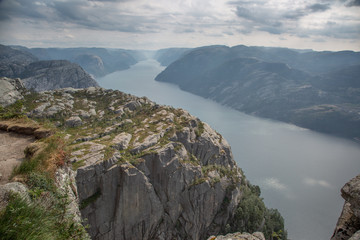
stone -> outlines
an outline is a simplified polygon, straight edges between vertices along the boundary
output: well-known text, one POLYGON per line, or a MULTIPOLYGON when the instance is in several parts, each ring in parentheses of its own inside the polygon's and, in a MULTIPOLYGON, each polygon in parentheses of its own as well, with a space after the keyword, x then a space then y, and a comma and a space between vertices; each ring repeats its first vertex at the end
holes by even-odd
POLYGON ((118 134, 112 141, 113 145, 111 146, 119 150, 123 150, 128 148, 130 141, 132 137, 132 135, 128 133, 123 132, 123 133, 118 134))
POLYGON ((360 228, 360 218, 359 214, 360 208, 359 210, 360 202, 360 175, 358 175, 345 184, 341 190, 342 196, 345 200, 342 212, 339 218, 337 223, 331 240, 346 240, 352 238, 353 235, 355 235, 354 237, 356 240, 356 233, 360 228))
POLYGON ((358 231, 353 235, 352 234, 351 238, 348 239, 351 240, 360 240, 360 230, 358 231))
POLYGON ((1 78, 0 79, 0 105, 4 107, 14 103, 18 100, 22 99, 23 98, 22 93, 25 89, 24 85, 23 84, 20 79, 14 79, 3 77, 1 78))
POLYGON ((71 117, 65 121, 65 125, 69 127, 77 127, 82 125, 82 121, 80 117, 76 116, 72 117, 71 117))
POLYGON ((132 101, 128 103, 125 105, 125 108, 127 108, 132 111, 136 110, 137 108, 141 106, 141 105, 142 104, 137 101, 132 101))
POLYGON ((7 206, 9 199, 11 193, 19 194, 22 197, 27 201, 30 201, 30 198, 28 194, 28 188, 23 184, 19 182, 12 182, 4 185, 0 185, 0 211, 7 206))

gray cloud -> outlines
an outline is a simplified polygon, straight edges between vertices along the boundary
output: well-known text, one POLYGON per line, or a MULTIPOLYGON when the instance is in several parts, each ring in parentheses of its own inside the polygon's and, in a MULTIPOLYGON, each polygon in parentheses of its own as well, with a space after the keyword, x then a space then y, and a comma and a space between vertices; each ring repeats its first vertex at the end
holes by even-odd
MULTIPOLYGON (((0 2, 0 21, 5 21, 13 18, 30 19, 39 21, 44 20, 48 23, 51 23, 57 25, 61 25, 65 23, 72 24, 91 29, 126 32, 154 32, 158 28, 155 26, 151 27, 152 24, 156 24, 156 21, 147 17, 142 16, 125 14, 117 10, 112 9, 111 6, 100 7, 91 5, 92 1, 86 0, 64 1, 53 1, 45 0, 37 2, 25 0, 4 0, 0 2)), ((125 2, 125 0, 111 0, 111 2, 125 2)))
POLYGON ((313 4, 306 7, 306 9, 311 11, 312 12, 322 12, 327 10, 331 8, 329 4, 325 4, 315 3, 317 4, 313 4))
POLYGON ((359 7, 360 5, 360 0, 353 0, 349 1, 346 5, 346 6, 351 7, 356 6, 354 7, 359 7))
MULTIPOLYGON (((313 29, 302 26, 299 24, 300 20, 306 17, 315 15, 332 9, 332 6, 329 1, 314 1, 306 6, 302 7, 297 7, 274 11, 274 9, 269 5, 267 5, 267 1, 261 0, 250 1, 246 0, 239 0, 237 1, 229 1, 228 4, 236 6, 235 15, 240 18, 242 27, 239 31, 245 34, 249 34, 255 30, 277 35, 286 33, 303 38, 308 38, 314 35, 325 36, 335 38, 355 38, 359 36, 359 26, 353 23, 346 23, 340 19, 325 24, 321 23, 321 28, 317 27, 313 29)), ((350 4, 360 4, 360 0, 352 0, 350 4)), ((348 18, 344 15, 344 19, 348 18)))

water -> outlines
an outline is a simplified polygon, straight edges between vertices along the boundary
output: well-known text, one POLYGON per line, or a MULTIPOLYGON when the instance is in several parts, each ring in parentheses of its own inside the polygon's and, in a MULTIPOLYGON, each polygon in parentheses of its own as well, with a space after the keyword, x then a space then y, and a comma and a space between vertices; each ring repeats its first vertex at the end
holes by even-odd
POLYGON ((220 105, 214 102, 183 91, 174 85, 154 81, 155 76, 164 69, 154 60, 148 60, 137 63, 128 70, 113 73, 97 80, 103 88, 116 89, 139 96, 145 96, 158 103, 183 108, 209 124, 226 138, 232 147, 233 154, 238 166, 244 170, 246 176, 252 183, 260 186, 262 190, 262 195, 268 207, 279 209, 285 220, 286 227, 289 233, 289 238, 295 240, 322 240, 330 238, 342 208, 343 200, 340 195, 340 188, 350 179, 360 173, 360 145, 350 141, 321 134, 292 125, 247 115, 220 105))

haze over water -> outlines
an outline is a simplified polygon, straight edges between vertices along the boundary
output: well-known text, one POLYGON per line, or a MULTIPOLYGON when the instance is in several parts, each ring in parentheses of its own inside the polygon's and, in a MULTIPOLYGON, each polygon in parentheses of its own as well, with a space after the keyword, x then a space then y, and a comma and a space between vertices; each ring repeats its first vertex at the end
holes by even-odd
POLYGON ((340 189, 348 180, 359 174, 360 166, 360 145, 344 139, 333 137, 297 127, 293 125, 250 116, 218 104, 214 102, 183 91, 174 85, 154 81, 155 76, 164 69, 157 61, 150 59, 138 63, 127 70, 113 73, 97 80, 102 87, 120 90, 140 97, 145 96, 158 103, 183 108, 207 123, 224 136, 231 145, 234 158, 252 184, 256 184, 260 186, 267 207, 279 209, 285 220, 285 224, 289 234, 289 239, 298 240, 317 240, 330 239, 344 202, 340 195, 340 189))

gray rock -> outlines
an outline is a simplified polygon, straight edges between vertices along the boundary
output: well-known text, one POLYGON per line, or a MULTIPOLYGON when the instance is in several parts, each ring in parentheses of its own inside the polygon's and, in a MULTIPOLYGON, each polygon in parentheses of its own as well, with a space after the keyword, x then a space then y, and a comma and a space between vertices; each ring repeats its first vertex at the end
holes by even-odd
POLYGON ((76 116, 75 117, 71 117, 65 121, 65 125, 69 127, 77 127, 82 125, 82 121, 80 117, 76 116))
POLYGON ((358 231, 353 235, 352 236, 352 237, 348 239, 351 240, 360 240, 360 230, 358 231))
POLYGON ((22 93, 25 89, 25 88, 23 84, 20 79, 12 79, 4 77, 0 78, 0 105, 4 107, 14 103, 18 100, 23 98, 22 93))
POLYGON ((353 235, 356 240, 356 233, 360 228, 360 214, 359 216, 360 208, 359 210, 360 202, 360 175, 359 175, 347 182, 341 190, 342 196, 345 200, 344 206, 341 214, 339 218, 332 237, 331 240, 345 240, 350 239, 353 235))
POLYGON ((4 185, 0 185, 0 211, 7 206, 9 199, 11 193, 19 194, 19 195, 25 199, 25 200, 30 201, 30 198, 28 194, 28 189, 24 184, 17 182, 12 182, 4 185))
POLYGON ((141 103, 137 101, 132 101, 128 103, 125 105, 125 108, 127 108, 132 111, 136 110, 137 108, 141 106, 141 103))
POLYGON ((36 91, 43 91, 62 88, 84 88, 92 86, 98 86, 97 82, 87 73, 78 65, 64 60, 52 60, 48 61, 42 61, 34 62, 26 66, 26 70, 22 72, 22 76, 25 86, 29 89, 33 89, 36 91))
POLYGON ((220 235, 221 236, 212 236, 207 239, 210 240, 265 240, 264 234, 260 232, 256 232, 252 234, 246 233, 231 233, 224 236, 220 235))
POLYGON ((132 137, 132 135, 128 133, 123 132, 123 133, 117 135, 112 141, 113 145, 112 146, 117 149, 120 150, 127 149, 129 145, 130 141, 132 137))

